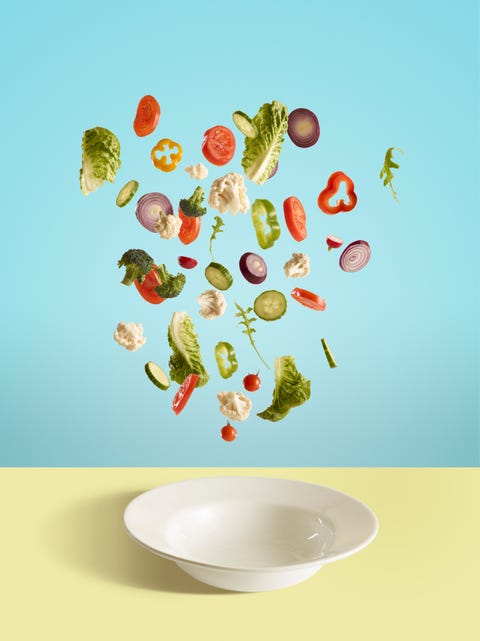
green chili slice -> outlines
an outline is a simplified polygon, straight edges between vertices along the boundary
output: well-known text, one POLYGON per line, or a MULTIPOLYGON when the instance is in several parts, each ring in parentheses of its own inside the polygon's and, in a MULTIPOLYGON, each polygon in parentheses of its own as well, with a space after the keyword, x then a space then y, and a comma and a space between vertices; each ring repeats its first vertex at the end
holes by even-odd
POLYGON ((218 343, 215 348, 215 357, 220 375, 225 379, 232 376, 238 368, 238 363, 235 351, 232 345, 228 342, 223 341, 218 343))
POLYGON ((277 217, 275 208, 271 202, 265 199, 256 199, 251 207, 251 213, 252 221, 254 226, 258 244, 263 249, 267 249, 273 246, 275 242, 280 236, 281 229, 277 217))

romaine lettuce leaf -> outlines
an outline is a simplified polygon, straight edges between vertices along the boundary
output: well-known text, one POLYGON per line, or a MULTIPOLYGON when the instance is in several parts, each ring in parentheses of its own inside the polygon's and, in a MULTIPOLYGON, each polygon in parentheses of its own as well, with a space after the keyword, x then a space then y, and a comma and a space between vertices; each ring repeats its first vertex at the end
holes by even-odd
POLYGON ((242 163, 247 178, 260 185, 268 179, 275 166, 280 154, 283 141, 288 125, 288 111, 285 105, 276 100, 271 103, 265 103, 252 120, 252 124, 257 131, 257 135, 253 138, 246 137, 242 163))
POLYGON ((260 418, 274 422, 283 419, 289 412, 293 408, 301 405, 310 398, 310 389, 311 381, 298 372, 296 367, 294 358, 291 356, 276 357, 274 364, 275 376, 275 386, 272 403, 268 408, 257 414, 260 418))
POLYGON ((200 376, 197 383, 196 387, 200 387, 206 384, 209 380, 209 376, 204 367, 200 351, 200 348, 194 328, 193 322, 186 312, 174 312, 168 330, 168 341, 172 350, 172 354, 169 361, 170 373, 170 378, 176 382, 181 384, 189 374, 194 373, 200 376))
POLYGON ((80 170, 80 185, 82 193, 87 195, 100 187, 105 180, 113 182, 116 174, 121 165, 120 156, 120 144, 117 138, 110 130, 101 127, 97 127, 84 132, 82 140, 82 167, 80 170))

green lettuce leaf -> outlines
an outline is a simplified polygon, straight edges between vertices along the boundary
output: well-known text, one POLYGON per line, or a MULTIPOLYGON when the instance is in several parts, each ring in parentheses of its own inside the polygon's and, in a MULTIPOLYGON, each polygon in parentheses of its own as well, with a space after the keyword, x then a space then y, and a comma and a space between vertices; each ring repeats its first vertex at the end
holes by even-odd
POLYGON ((194 373, 200 376, 197 383, 196 387, 200 387, 206 384, 209 380, 209 376, 204 367, 200 351, 200 348, 194 328, 193 322, 186 312, 174 312, 168 330, 168 341, 172 350, 172 354, 169 361, 170 373, 170 378, 176 382, 181 384, 189 374, 194 373))
POLYGON ((274 422, 283 419, 289 412, 293 408, 301 405, 310 398, 310 389, 311 381, 298 372, 296 367, 294 358, 291 356, 276 357, 274 364, 275 376, 275 386, 272 403, 268 408, 257 414, 260 418, 274 422))
POLYGON ((268 179, 275 166, 280 154, 283 141, 288 125, 288 111, 285 105, 277 101, 270 103, 265 103, 251 121, 258 134, 253 138, 246 137, 242 163, 247 178, 260 185, 268 179))
POLYGON ((104 181, 113 182, 117 172, 121 165, 120 156, 120 144, 117 138, 110 130, 101 127, 97 127, 84 132, 82 140, 82 167, 80 170, 80 187, 83 194, 87 195, 100 187, 104 181))

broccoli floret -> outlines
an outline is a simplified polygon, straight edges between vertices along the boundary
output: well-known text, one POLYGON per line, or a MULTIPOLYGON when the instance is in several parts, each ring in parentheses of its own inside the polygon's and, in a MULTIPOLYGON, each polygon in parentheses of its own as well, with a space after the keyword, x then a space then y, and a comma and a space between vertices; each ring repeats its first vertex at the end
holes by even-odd
POLYGON ((181 199, 179 203, 179 207, 184 214, 189 217, 199 217, 205 215, 207 212, 206 208, 202 206, 202 204, 204 197, 204 191, 201 186, 197 186, 191 197, 188 199, 181 199))
POLYGON ((163 298, 170 298, 177 297, 183 289, 186 279, 184 274, 179 273, 175 276, 169 273, 164 263, 155 269, 162 284, 155 288, 156 293, 163 298))
POLYGON ((139 249, 131 249, 126 251, 118 262, 118 267, 125 266, 126 270, 125 276, 121 282, 125 285, 130 286, 137 279, 141 285, 144 279, 146 274, 152 270, 154 263, 152 257, 143 250, 139 249))

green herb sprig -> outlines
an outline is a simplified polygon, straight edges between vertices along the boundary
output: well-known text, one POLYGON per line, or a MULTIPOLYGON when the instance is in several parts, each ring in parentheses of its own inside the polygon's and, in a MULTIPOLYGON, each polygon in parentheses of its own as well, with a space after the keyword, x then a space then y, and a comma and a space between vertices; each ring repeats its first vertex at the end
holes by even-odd
POLYGON ((393 151, 398 151, 401 153, 405 153, 400 148, 390 147, 387 151, 385 157, 384 164, 380 173, 379 176, 383 181, 383 186, 389 185, 393 196, 398 203, 399 201, 397 194, 393 186, 392 182, 395 176, 392 171, 394 169, 398 169, 399 165, 393 160, 393 151))
POLYGON ((212 247, 213 241, 216 237, 217 234, 223 232, 224 223, 222 219, 218 216, 215 216, 214 221, 215 219, 215 223, 212 227, 213 231, 210 238, 210 246, 209 244, 211 258, 213 259, 212 247))
POLYGON ((252 306, 244 310, 236 301, 235 306, 239 311, 235 316, 242 319, 239 323, 240 325, 244 325, 245 329, 241 332, 247 335, 249 339, 252 346, 260 359, 265 365, 269 369, 270 369, 269 365, 265 361, 260 354, 256 346, 253 338, 253 334, 256 330, 252 327, 252 323, 258 320, 254 317, 249 318, 248 316, 253 310, 252 306))

